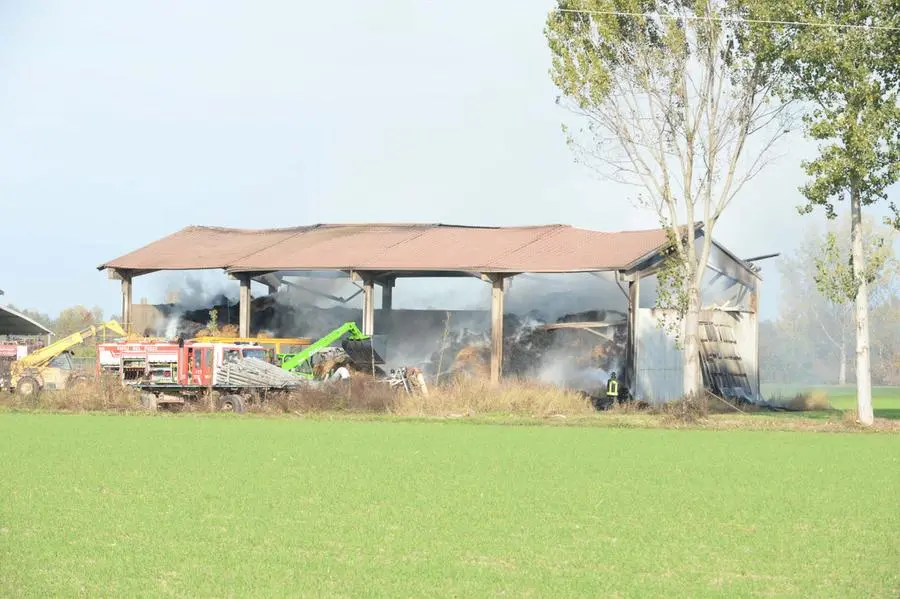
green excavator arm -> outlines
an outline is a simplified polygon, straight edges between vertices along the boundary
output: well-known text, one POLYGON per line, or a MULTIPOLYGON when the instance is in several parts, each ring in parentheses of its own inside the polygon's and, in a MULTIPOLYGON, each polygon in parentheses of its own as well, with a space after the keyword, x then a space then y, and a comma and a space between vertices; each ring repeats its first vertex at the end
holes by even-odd
POLYGON ((370 337, 362 333, 355 323, 350 321, 333 330, 307 347, 301 352, 293 354, 280 354, 281 368, 287 371, 294 371, 309 360, 313 354, 322 349, 330 346, 335 342, 346 336, 352 341, 369 341, 370 337))

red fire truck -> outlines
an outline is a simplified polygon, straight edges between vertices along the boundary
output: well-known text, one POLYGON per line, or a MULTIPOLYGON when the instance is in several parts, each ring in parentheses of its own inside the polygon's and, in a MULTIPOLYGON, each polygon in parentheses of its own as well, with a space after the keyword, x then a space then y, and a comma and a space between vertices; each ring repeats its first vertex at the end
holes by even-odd
POLYGON ((273 358, 269 350, 256 344, 179 341, 121 341, 98 344, 97 375, 115 373, 125 384, 140 389, 142 403, 151 410, 161 405, 183 405, 186 401, 195 400, 209 392, 215 392, 219 397, 219 409, 233 411, 243 411, 247 403, 258 398, 267 391, 297 387, 305 382, 300 378, 270 363, 273 358))

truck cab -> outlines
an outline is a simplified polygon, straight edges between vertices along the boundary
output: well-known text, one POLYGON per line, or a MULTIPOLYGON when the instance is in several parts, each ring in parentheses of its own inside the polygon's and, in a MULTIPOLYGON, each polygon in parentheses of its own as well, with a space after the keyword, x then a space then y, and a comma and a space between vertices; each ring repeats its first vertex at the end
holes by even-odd
POLYGON ((216 372, 226 363, 247 358, 254 358, 271 363, 272 359, 272 350, 253 345, 226 343, 207 343, 194 343, 186 347, 187 353, 187 362, 189 366, 188 384, 194 385, 207 386, 216 384, 216 372))
POLYGON ((262 347, 244 344, 205 342, 200 343, 189 341, 182 344, 169 341, 152 341, 148 342, 120 342, 100 344, 98 348, 98 372, 110 372, 119 375, 126 384, 139 386, 149 384, 164 386, 207 386, 215 384, 215 372, 227 361, 253 357, 268 361, 270 351, 262 347))

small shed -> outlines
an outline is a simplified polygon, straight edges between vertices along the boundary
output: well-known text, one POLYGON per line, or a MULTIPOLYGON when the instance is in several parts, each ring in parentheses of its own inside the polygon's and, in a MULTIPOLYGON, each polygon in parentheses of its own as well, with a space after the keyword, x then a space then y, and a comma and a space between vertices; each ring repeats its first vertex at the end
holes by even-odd
POLYGON ((26 316, 11 308, 4 306, 0 306, 0 335, 5 336, 31 336, 52 335, 53 332, 33 319, 26 316))

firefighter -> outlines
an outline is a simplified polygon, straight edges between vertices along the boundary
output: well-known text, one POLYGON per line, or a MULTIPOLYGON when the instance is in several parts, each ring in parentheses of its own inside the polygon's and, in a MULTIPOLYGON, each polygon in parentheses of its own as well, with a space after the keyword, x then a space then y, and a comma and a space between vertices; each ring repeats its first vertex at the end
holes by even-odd
POLYGON ((617 401, 619 393, 618 392, 618 383, 616 373, 612 372, 609 379, 607 383, 607 387, 606 394, 607 398, 613 401, 617 401))
POLYGON ((350 362, 349 358, 345 356, 340 356, 333 361, 333 362, 325 373, 323 378, 328 381, 339 381, 348 383, 351 376, 349 368, 350 362))
POLYGON ((328 377, 328 380, 333 381, 349 381, 350 377, 350 370, 343 364, 336 367, 328 377))

